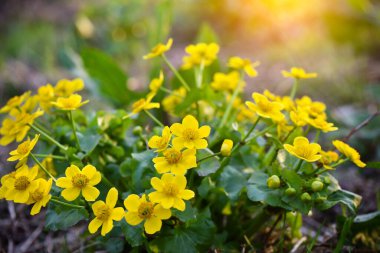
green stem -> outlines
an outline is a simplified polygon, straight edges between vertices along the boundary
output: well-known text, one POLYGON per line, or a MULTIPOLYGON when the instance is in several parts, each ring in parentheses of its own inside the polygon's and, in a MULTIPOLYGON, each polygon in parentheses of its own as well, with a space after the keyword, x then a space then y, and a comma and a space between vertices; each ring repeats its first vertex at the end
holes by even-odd
POLYGON ((317 130, 314 140, 314 141, 316 144, 319 140, 320 135, 321 131, 319 130, 317 130))
POLYGON ((76 143, 78 150, 82 150, 81 149, 78 137, 77 136, 76 131, 75 124, 73 116, 71 109, 68 113, 68 116, 70 120, 72 129, 76 143))
POLYGON ((85 208, 84 206, 76 205, 65 202, 59 200, 54 197, 52 197, 50 201, 51 201, 58 204, 69 207, 76 208, 84 209, 85 208))
POLYGON ((294 99, 298 89, 299 84, 299 80, 296 78, 292 87, 291 93, 290 94, 290 98, 293 100, 294 99))
POLYGON ((183 96, 166 88, 161 86, 159 89, 169 94, 180 97, 181 98, 183 98, 183 96))
POLYGON ((164 124, 160 121, 152 114, 148 111, 146 110, 144 110, 144 111, 153 121, 159 125, 159 126, 164 127, 164 124))
POLYGON ((217 156, 221 154, 221 152, 217 152, 219 153, 215 153, 208 156, 202 158, 197 161, 197 163, 200 163, 210 158, 217 156))
POLYGON ((163 59, 168 66, 175 75, 179 80, 184 87, 185 87, 187 91, 190 91, 190 87, 189 86, 179 73, 166 57, 163 53, 162 55, 161 55, 163 59))
POLYGON ((35 157, 44 158, 50 157, 54 159, 61 160, 65 160, 67 159, 63 156, 54 155, 46 154, 34 154, 35 157))
POLYGON ((32 153, 30 153, 30 155, 32 158, 37 164, 49 177, 53 179, 54 182, 56 182, 56 178, 44 167, 32 153))
POLYGON ((39 133, 51 142, 57 146, 64 151, 67 151, 68 149, 68 147, 64 146, 57 141, 52 137, 34 125, 32 124, 28 124, 29 126, 37 132, 39 133))
POLYGON ((204 64, 203 60, 202 60, 198 70, 196 68, 195 70, 196 80, 196 84, 198 88, 201 88, 202 87, 203 75, 204 68, 204 64))
POLYGON ((297 174, 300 169, 303 162, 303 160, 299 160, 295 170, 295 171, 297 174))

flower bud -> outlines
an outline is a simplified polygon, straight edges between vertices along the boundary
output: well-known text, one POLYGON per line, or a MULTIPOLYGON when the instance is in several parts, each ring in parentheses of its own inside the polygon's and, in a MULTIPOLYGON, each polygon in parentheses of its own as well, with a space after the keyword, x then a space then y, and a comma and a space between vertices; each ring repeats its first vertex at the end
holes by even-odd
POLYGON ((313 181, 311 185, 312 190, 315 192, 319 192, 319 191, 323 190, 324 184, 322 182, 315 180, 317 181, 313 181))
POLYGON ((223 156, 230 156, 233 145, 233 141, 229 139, 225 139, 222 144, 221 149, 220 151, 223 156))
POLYGON ((328 185, 331 184, 331 181, 329 177, 324 177, 324 183, 328 185))
POLYGON ((281 182, 279 177, 276 175, 274 175, 269 178, 268 178, 267 182, 267 186, 271 189, 275 189, 280 187, 281 182))
POLYGON ((294 188, 290 187, 285 190, 285 194, 288 196, 292 196, 296 194, 296 190, 294 188))
POLYGON ((138 141, 137 144, 138 149, 142 149, 145 148, 145 143, 142 141, 138 141))
POLYGON ((312 198, 311 197, 309 193, 306 192, 301 195, 301 200, 305 202, 307 202, 311 201, 312 198))
POLYGON ((327 198, 322 196, 320 196, 316 198, 316 203, 319 203, 320 204, 324 202, 327 198))
POLYGON ((137 136, 141 134, 143 130, 141 126, 135 126, 133 129, 132 134, 133 132, 133 135, 137 136))

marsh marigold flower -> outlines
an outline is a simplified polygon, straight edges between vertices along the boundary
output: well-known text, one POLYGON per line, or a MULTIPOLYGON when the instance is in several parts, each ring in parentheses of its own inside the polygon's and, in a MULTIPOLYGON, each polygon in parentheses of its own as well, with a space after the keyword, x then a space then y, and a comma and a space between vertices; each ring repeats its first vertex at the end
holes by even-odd
POLYGON ((155 78, 151 81, 149 85, 149 90, 150 88, 151 93, 156 94, 158 90, 159 90, 162 85, 164 80, 164 76, 162 71, 160 71, 160 73, 159 78, 155 78))
POLYGON ((15 96, 8 100, 6 104, 6 105, 1 108, 0 109, 0 113, 5 113, 9 112, 13 109, 18 107, 29 97, 31 92, 29 91, 19 96, 15 96))
POLYGON ((210 65, 217 57, 217 55, 219 51, 219 46, 215 43, 205 44, 207 43, 199 43, 195 45, 190 45, 185 48, 185 50, 188 55, 183 57, 183 63, 182 68, 186 69, 190 69, 194 66, 198 66, 202 64, 206 66, 210 65))
POLYGON ((205 149, 208 145, 207 141, 204 138, 208 137, 210 133, 211 129, 210 127, 206 125, 199 128, 199 124, 197 120, 192 115, 188 115, 182 120, 182 124, 178 123, 174 123, 170 128, 171 132, 176 136, 173 140, 173 145, 178 148, 185 147, 191 149, 193 148, 198 149, 205 149))
POLYGON ((20 162, 15 166, 18 167, 19 167, 19 165, 25 164, 26 161, 30 153, 36 144, 38 140, 40 135, 38 134, 36 134, 34 138, 31 141, 29 137, 26 141, 25 141, 18 145, 17 149, 10 152, 11 157, 8 158, 7 161, 14 161, 18 160, 20 162))
POLYGON ((26 204, 31 205, 29 204, 33 204, 30 214, 33 215, 40 213, 41 207, 45 207, 49 201, 50 201, 51 197, 50 191, 52 186, 52 179, 47 180, 40 178, 36 180, 36 183, 37 187, 30 191, 30 196, 26 204))
POLYGON ((184 99, 187 93, 186 89, 184 87, 180 87, 179 89, 174 90, 172 94, 166 97, 162 100, 162 104, 165 111, 170 113, 174 113, 173 112, 177 105, 179 105, 184 99))
POLYGON ((88 228, 90 233, 93 234, 102 226, 101 235, 104 236, 112 230, 113 226, 113 221, 119 221, 123 218, 124 214, 124 209, 121 207, 115 207, 118 199, 118 190, 114 187, 109 190, 105 202, 100 200, 92 204, 92 208, 95 218, 89 223, 88 228))
POLYGON ((97 185, 101 180, 101 174, 97 171, 95 167, 91 165, 86 165, 81 171, 76 165, 72 165, 66 169, 65 173, 66 177, 62 177, 57 180, 56 185, 61 188, 65 188, 64 189, 61 194, 67 201, 74 201, 82 192, 82 194, 86 201, 92 201, 96 200, 100 193, 98 189, 93 186, 97 185))
POLYGON ((186 180, 185 176, 181 175, 164 174, 160 179, 156 177, 151 179, 151 185, 156 191, 149 194, 149 197, 152 202, 162 204, 163 208, 168 209, 172 207, 177 209, 181 211, 185 211, 185 202, 182 200, 188 200, 194 198, 194 192, 190 190, 186 189, 187 180, 186 180))
POLYGON ((294 140, 293 145, 285 144, 284 143, 284 147, 291 155, 295 156, 300 159, 304 160, 308 162, 314 162, 320 159, 321 155, 319 154, 321 150, 321 146, 319 144, 315 143, 309 143, 308 139, 304 137, 296 137, 294 140))
POLYGON ((336 152, 332 151, 325 151, 321 150, 320 153, 322 157, 321 157, 320 161, 323 165, 324 168, 331 170, 335 169, 329 165, 333 163, 338 161, 339 157, 339 156, 336 152))
POLYGON ((323 131, 324 132, 329 132, 338 130, 338 128, 333 125, 335 124, 327 122, 323 116, 312 119, 308 118, 308 123, 315 128, 323 131))
POLYGON ((16 171, 14 171, 10 173, 3 176, 0 180, 1 185, 0 188, 0 200, 5 198, 6 193, 8 189, 5 183, 8 178, 15 178, 16 171))
POLYGON ((170 209, 165 209, 159 204, 155 204, 146 200, 146 196, 144 193, 141 198, 135 194, 130 194, 124 201, 124 205, 127 210, 125 214, 125 218, 128 224, 135 226, 139 224, 144 221, 144 228, 147 234, 153 234, 161 230, 162 224, 162 220, 170 219, 171 213, 170 209))
POLYGON ((56 102, 50 102, 57 107, 62 110, 69 111, 75 110, 87 103, 90 101, 88 100, 82 102, 82 98, 80 95, 76 94, 73 94, 66 98, 64 97, 59 97, 56 102))
POLYGON ((172 45, 173 41, 173 39, 171 38, 169 38, 168 42, 165 44, 160 43, 154 47, 151 51, 151 52, 144 56, 143 55, 143 59, 149 59, 154 58, 163 54, 167 51, 169 51, 172 45))
POLYGON ((246 102, 247 107, 251 110, 256 113, 260 116, 264 118, 269 118, 275 121, 281 121, 284 117, 284 115, 280 112, 282 111, 284 107, 281 103, 268 101, 268 98, 261 94, 255 92, 255 93, 252 94, 252 97, 255 102, 256 103, 253 103, 249 101, 246 102))
POLYGON ((135 114, 136 114, 143 110, 149 110, 155 108, 160 108, 160 103, 156 103, 152 102, 151 101, 156 94, 152 92, 148 94, 146 98, 142 98, 132 104, 132 113, 135 114))
POLYGON ((258 61, 252 63, 250 59, 245 59, 238 57, 231 57, 228 62, 228 66, 234 69, 239 70, 244 70, 245 73, 250 77, 255 77, 257 76, 257 72, 255 68, 256 67, 260 64, 258 61))
POLYGON ((172 148, 169 148, 163 151, 163 157, 159 157, 153 158, 154 165, 158 173, 162 174, 165 173, 170 172, 177 175, 185 175, 188 169, 193 168, 197 166, 196 159, 196 149, 187 149, 183 151, 175 147, 172 148))
POLYGON ((60 80, 59 80, 54 88, 54 94, 58 97, 68 97, 75 93, 76 92, 83 90, 84 86, 84 83, 82 79, 78 78, 75 79, 71 80, 64 79, 60 80))
POLYGON ((52 106, 51 102, 53 102, 55 98, 55 94, 54 89, 51 84, 47 84, 47 85, 39 87, 38 92, 38 100, 41 108, 45 111, 49 111, 52 106))
POLYGON ((340 152, 349 159, 360 168, 364 168, 366 165, 365 163, 360 160, 360 155, 355 149, 351 147, 347 144, 339 140, 335 140, 334 142, 333 140, 333 144, 338 150, 340 152))
POLYGON ((220 151, 223 156, 229 156, 231 155, 231 151, 233 147, 233 141, 229 139, 225 139, 222 144, 221 149, 220 151))
POLYGON ((34 180, 37 176, 38 170, 36 167, 29 169, 27 165, 25 165, 16 170, 14 177, 9 177, 5 180, 4 184, 7 189, 5 196, 6 200, 11 200, 17 203, 26 203, 30 196, 30 192, 34 190, 37 186, 37 182, 34 180))
POLYGON ((317 73, 306 73, 304 69, 295 67, 292 67, 290 71, 291 72, 286 71, 282 71, 282 75, 287 78, 304 79, 315 78, 317 77, 317 73))
POLYGON ((156 149, 155 153, 156 152, 160 152, 166 149, 167 148, 170 141, 172 135, 169 127, 167 126, 165 126, 162 132, 162 136, 156 136, 156 135, 150 138, 148 142, 148 146, 151 148, 156 149))
POLYGON ((210 86, 215 90, 220 91, 233 91, 238 87, 240 79, 240 74, 236 71, 234 71, 227 74, 222 73, 218 73, 214 74, 213 81, 210 86))

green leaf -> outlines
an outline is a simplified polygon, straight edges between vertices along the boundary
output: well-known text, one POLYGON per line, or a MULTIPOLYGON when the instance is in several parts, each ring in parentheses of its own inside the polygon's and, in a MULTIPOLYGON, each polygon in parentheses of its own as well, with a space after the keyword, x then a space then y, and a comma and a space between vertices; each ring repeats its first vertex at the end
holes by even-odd
POLYGON ((199 164, 199 167, 195 169, 198 175, 204 177, 216 172, 220 167, 220 163, 218 159, 214 157, 213 157, 206 160, 199 164))
POLYGON ((301 191, 303 184, 304 181, 295 171, 287 169, 283 169, 281 173, 282 178, 291 185, 291 187, 295 188, 297 191, 301 191))
POLYGON ((352 230, 359 232, 359 231, 368 230, 375 228, 379 228, 380 226, 380 211, 376 211, 376 212, 369 213, 367 214, 359 215, 355 217, 352 226, 352 230))
POLYGON ((95 148, 98 144, 102 136, 96 132, 96 130, 91 129, 87 129, 85 132, 81 133, 79 132, 77 133, 81 149, 81 150, 87 154, 90 154, 95 148))
POLYGON ((50 204, 46 214, 45 226, 47 229, 55 231, 65 229, 73 226, 77 224, 79 221, 87 219, 89 216, 88 212, 83 208, 79 209, 80 208, 70 208, 62 206, 55 206, 55 204, 53 208, 50 208, 51 204, 50 204))
POLYGON ((199 195, 203 198, 205 198, 209 192, 210 190, 215 188, 215 184, 211 179, 210 177, 204 177, 201 182, 200 186, 197 188, 198 192, 199 195))
POLYGON ((366 166, 366 168, 369 168, 380 169, 380 162, 368 162, 366 166))
POLYGON ((354 193, 348 191, 342 190, 338 190, 328 196, 327 200, 317 206, 319 209, 324 210, 328 209, 334 206, 339 203, 345 205, 351 213, 352 214, 356 214, 357 210, 358 207, 361 201, 362 197, 354 193))
POLYGON ((124 248, 124 240, 121 238, 110 238, 106 241, 105 245, 106 251, 109 252, 117 253, 119 252, 123 252, 124 248))
POLYGON ((121 228, 125 237, 127 241, 132 247, 136 247, 142 245, 144 241, 143 233, 144 233, 143 223, 140 224, 136 226, 132 226, 130 225, 123 219, 120 224, 121 224, 121 228))
POLYGON ((191 206, 190 202, 187 201, 186 204, 186 208, 184 211, 180 211, 176 209, 173 209, 173 215, 180 219, 182 222, 186 222, 190 220, 196 219, 197 215, 197 209, 191 206))
POLYGON ((247 182, 245 175, 240 171, 231 166, 226 166, 228 167, 225 167, 222 173, 220 178, 220 182, 221 186, 225 189, 226 194, 231 201, 235 201, 237 200, 242 189, 246 186, 247 182))

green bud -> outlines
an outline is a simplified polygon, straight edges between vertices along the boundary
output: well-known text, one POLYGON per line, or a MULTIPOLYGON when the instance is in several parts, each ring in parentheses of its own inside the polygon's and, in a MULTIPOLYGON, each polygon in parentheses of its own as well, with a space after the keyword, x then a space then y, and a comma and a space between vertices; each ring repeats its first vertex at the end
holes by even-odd
POLYGON ((145 143, 142 141, 138 141, 137 144, 138 149, 142 149, 145 148, 145 143))
POLYGON ((280 178, 276 175, 274 175, 269 178, 268 178, 267 182, 267 186, 271 189, 275 189, 279 188, 281 183, 280 178))
POLYGON ((139 136, 142 132, 143 130, 141 126, 135 126, 133 129, 132 134, 133 132, 133 135, 139 136))
POLYGON ((329 177, 324 177, 324 183, 328 185, 331 184, 331 181, 329 177))
POLYGON ((285 190, 285 194, 288 196, 292 196, 296 194, 296 190, 294 188, 290 187, 285 190))
POLYGON ((317 181, 313 181, 311 185, 312 190, 315 192, 319 192, 319 191, 323 190, 324 184, 322 182, 315 180, 317 181))
POLYGON ((305 202, 307 202, 311 201, 312 198, 311 197, 309 193, 306 192, 301 195, 301 200, 305 202))
POLYGON ((324 202, 327 198, 322 196, 320 196, 316 198, 316 203, 320 203, 319 204, 324 202))

